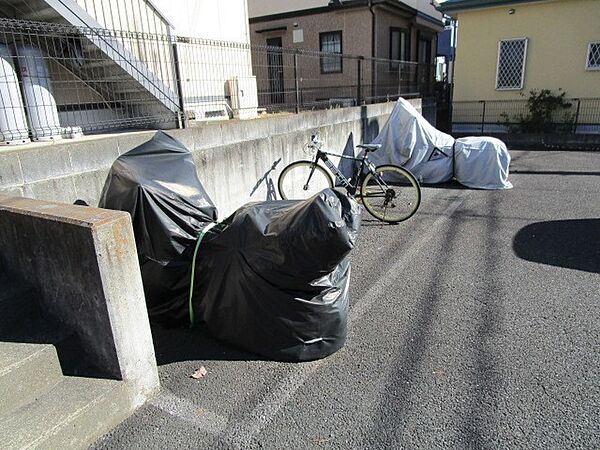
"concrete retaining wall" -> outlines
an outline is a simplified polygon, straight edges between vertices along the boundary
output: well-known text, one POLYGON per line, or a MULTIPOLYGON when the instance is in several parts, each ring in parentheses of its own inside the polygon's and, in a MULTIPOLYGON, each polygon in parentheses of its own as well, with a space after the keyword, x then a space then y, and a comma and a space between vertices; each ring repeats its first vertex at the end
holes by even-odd
POLYGON ((17 197, 0 196, 0 266, 15 280, 22 280, 34 286, 44 310, 77 335, 91 361, 107 376, 128 382, 134 392, 133 407, 138 406, 158 389, 159 382, 133 232, 129 215, 123 212, 75 206, 17 197))
MULTIPOLYGON (((346 146, 372 140, 386 121, 395 103, 383 103, 365 106, 269 117, 246 121, 234 121, 207 123, 181 130, 174 130, 167 132, 180 140, 193 152, 201 180, 219 210, 219 217, 223 218, 248 201, 257 201, 279 197, 275 187, 279 173, 290 161, 307 158, 302 149, 313 132, 318 131, 330 151, 341 153, 346 146)), ((39 199, 71 203, 80 198, 96 206, 109 169, 119 155, 148 140, 155 132, 147 131, 100 137, 88 137, 75 141, 65 141, 46 144, 32 144, 0 151, 0 194, 16 195, 39 199)), ((418 99, 410 101, 420 110, 421 103, 418 99)))

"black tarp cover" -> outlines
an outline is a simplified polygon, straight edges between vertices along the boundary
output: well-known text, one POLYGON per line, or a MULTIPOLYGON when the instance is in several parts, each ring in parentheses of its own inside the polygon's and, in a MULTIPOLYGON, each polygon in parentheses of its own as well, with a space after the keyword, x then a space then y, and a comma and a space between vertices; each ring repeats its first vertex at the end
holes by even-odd
POLYGON ((190 153, 180 142, 160 131, 153 139, 118 158, 112 166, 101 197, 100 207, 127 211, 131 213, 149 314, 152 321, 170 325, 189 325, 192 311, 196 324, 206 327, 218 338, 259 354, 278 360, 299 361, 321 358, 338 350, 345 343, 350 266, 347 256, 355 243, 360 223, 360 208, 355 201, 336 191, 327 189, 307 201, 268 201, 247 204, 223 221, 206 231, 217 219, 216 210, 200 182, 190 153), (197 250, 192 301, 189 302, 193 250, 197 250), (200 234, 202 239, 196 249, 200 234))
POLYGON ((274 201, 247 204, 209 231, 200 244, 195 269, 193 306, 195 315, 218 338, 274 359, 296 361, 310 360, 326 356, 338 350, 345 343, 348 306, 348 290, 350 275, 350 264, 346 256, 354 246, 360 222, 360 210, 355 201, 336 191, 328 189, 305 201, 274 201))
POLYGON ((217 219, 217 211, 198 178, 197 172, 191 154, 183 144, 165 133, 159 131, 151 140, 123 154, 113 163, 100 198, 99 207, 125 211, 131 214, 149 316, 155 322, 172 325, 188 321, 187 304, 189 296, 189 269, 193 250, 199 231, 207 224, 217 219))

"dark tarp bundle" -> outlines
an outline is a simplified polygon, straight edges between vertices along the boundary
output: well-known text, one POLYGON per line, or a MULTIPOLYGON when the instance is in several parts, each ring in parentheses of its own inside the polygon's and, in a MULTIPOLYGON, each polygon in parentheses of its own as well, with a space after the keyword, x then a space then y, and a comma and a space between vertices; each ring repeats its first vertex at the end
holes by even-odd
POLYGON ((217 219, 217 211, 199 180, 191 153, 177 140, 162 132, 158 132, 151 140, 120 156, 113 164, 102 192, 99 207, 125 211, 131 214, 149 316, 155 322, 171 325, 182 323, 188 319, 187 307, 190 277, 189 272, 193 249, 199 232, 206 224, 217 219))
POLYGON ((132 218, 149 314, 153 321, 168 325, 188 324, 192 315, 218 338, 273 359, 299 361, 321 358, 338 350, 345 342, 348 305, 348 290, 350 267, 347 255, 354 245, 360 223, 360 210, 355 201, 334 190, 325 190, 307 201, 282 201, 253 203, 243 206, 228 218, 207 231, 216 219, 216 210, 199 181, 191 155, 183 145, 160 131, 152 140, 118 158, 111 169, 101 197, 100 207, 129 211, 132 218), (193 256, 197 250, 194 268, 194 289, 191 303, 189 298, 193 256))
POLYGON ((195 317, 204 322, 213 335, 228 342, 277 360, 302 361, 324 357, 338 350, 345 343, 348 305, 348 293, 350 266, 347 255, 354 246, 360 222, 360 210, 355 201, 334 190, 326 189, 310 199, 303 201, 282 201, 253 203, 243 206, 223 222, 210 230, 200 244, 195 270, 193 306, 195 317))

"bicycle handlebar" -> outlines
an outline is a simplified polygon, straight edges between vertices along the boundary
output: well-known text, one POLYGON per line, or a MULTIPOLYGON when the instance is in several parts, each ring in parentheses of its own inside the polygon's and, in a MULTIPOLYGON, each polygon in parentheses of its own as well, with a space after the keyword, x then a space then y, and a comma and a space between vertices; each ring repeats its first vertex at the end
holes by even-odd
POLYGON ((323 142, 318 139, 318 135, 317 134, 313 134, 312 136, 311 134, 311 142, 307 145, 318 150, 320 150, 323 144, 323 142))

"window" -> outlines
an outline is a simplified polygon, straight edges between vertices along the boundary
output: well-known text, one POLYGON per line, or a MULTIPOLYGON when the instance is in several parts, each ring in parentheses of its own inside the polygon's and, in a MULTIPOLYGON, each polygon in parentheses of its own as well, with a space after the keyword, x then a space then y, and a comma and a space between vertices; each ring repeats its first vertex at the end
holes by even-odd
POLYGON ((424 38, 420 38, 418 42, 418 62, 422 64, 433 64, 432 57, 432 43, 431 39, 424 38))
POLYGON ((600 41, 596 42, 591 42, 588 47, 586 67, 587 70, 600 70, 600 41))
MULTIPOLYGON (((320 51, 326 53, 335 53, 342 54, 342 31, 335 31, 331 32, 320 33, 320 51)), ((342 73, 342 56, 321 56, 321 73, 342 73)))
POLYGON ((395 28, 391 27, 390 30, 390 61, 390 69, 396 71, 398 70, 399 66, 398 60, 405 61, 409 60, 409 52, 408 33, 406 29, 395 28))
POLYGON ((496 81, 496 90, 517 90, 522 89, 523 85, 528 40, 524 38, 517 39, 501 40, 498 47, 498 55, 496 81))

